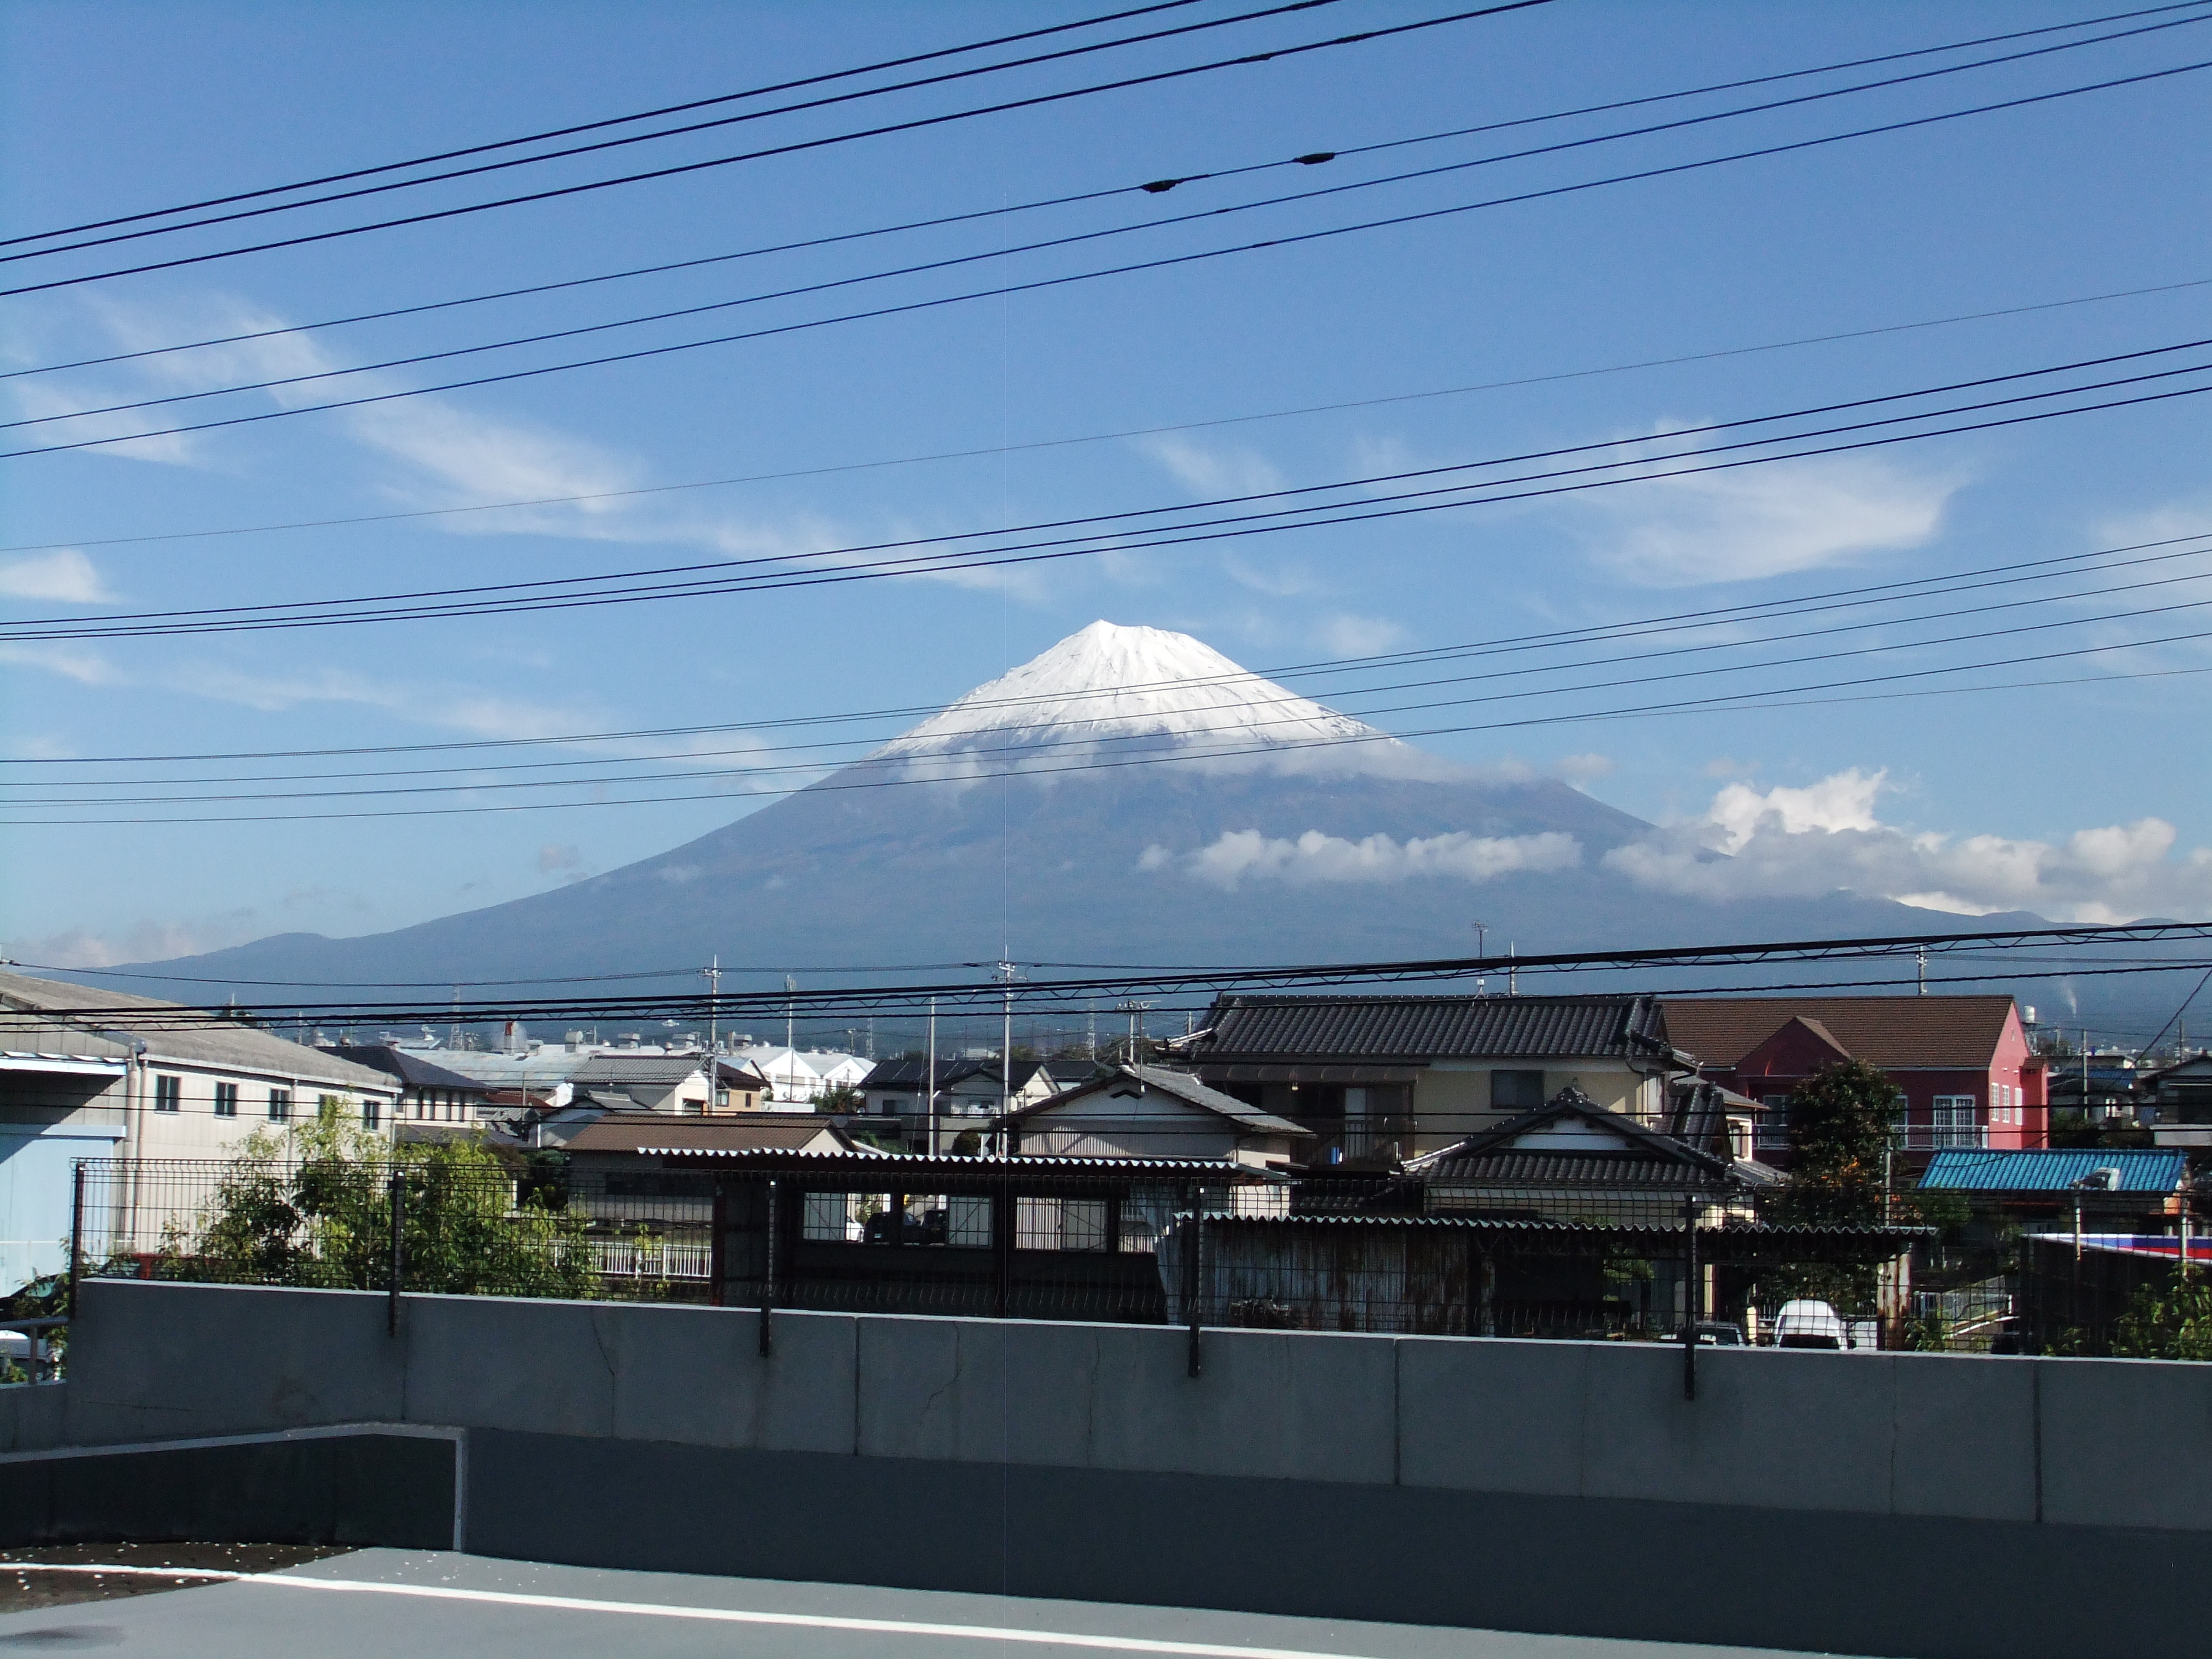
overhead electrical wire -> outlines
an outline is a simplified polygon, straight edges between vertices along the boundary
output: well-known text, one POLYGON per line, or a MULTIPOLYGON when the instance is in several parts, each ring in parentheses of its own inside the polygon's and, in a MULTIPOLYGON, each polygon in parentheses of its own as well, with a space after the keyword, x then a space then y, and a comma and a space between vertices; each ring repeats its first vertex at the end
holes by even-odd
POLYGON ((1504 196, 1200 251, 921 300, 706 338, 635 349, 585 359, 482 374, 462 380, 143 430, 0 451, 0 460, 50 455, 392 402, 432 393, 515 382, 574 370, 651 360, 693 350, 804 331, 836 324, 914 313, 951 305, 1201 262, 1233 255, 1314 242, 1344 235, 1437 220, 1474 210, 1565 195, 1606 185, 1689 173, 1733 161, 1764 157, 2191 73, 2212 68, 2209 59, 2144 74, 1735 153, 1504 196))
MULTIPOLYGON (((296 246, 317 244, 391 228, 450 220, 500 208, 560 199, 622 185, 686 175, 717 167, 817 150, 842 143, 923 130, 959 121, 1055 104, 1082 97, 1157 84, 1218 70, 1364 43, 1549 3, 1553 0, 1504 0, 1504 3, 1425 20, 1010 100, 629 174, 287 238, 0 289, 0 297, 36 293, 296 246)), ((97 245, 88 242, 0 257, 0 264, 97 245)))
POLYGON ((1325 483, 975 532, 787 555, 617 573, 331 599, 72 617, 33 617, 0 626, 0 639, 55 639, 239 631, 568 608, 730 592, 756 592, 1039 562, 1101 551, 1100 538, 1110 535, 1116 548, 1182 545, 1284 529, 1373 520, 1796 459, 1982 430, 2194 395, 2209 388, 2194 386, 1982 421, 1669 471, 1660 464, 1840 436, 2206 373, 2209 362, 1972 403, 1654 455, 1654 445, 1817 416, 1879 406, 2210 348, 2209 337, 2163 346, 1685 428, 1651 437, 1610 440, 1325 483), (1377 486, 1626 448, 1648 453, 1572 467, 1378 495, 1377 486), (1360 492, 1352 504, 1323 501, 1139 530, 1155 539, 1131 541, 1128 527, 1134 520, 1343 492, 1360 492), (1090 534, 977 549, 951 544, 1091 526, 1090 534), (603 585, 670 576, 694 578, 610 592, 603 585), (822 568, 818 562, 886 551, 897 556, 822 568), (1504 486, 1534 483, 1547 487, 1504 494, 1504 486), (596 592, 574 592, 583 583, 602 584, 596 592))
POLYGON ((0 239, 2 247, 299 191, 554 139, 878 72, 1188 7, 1200 0, 1159 0, 1155 3, 957 46, 696 100, 418 156, 179 204, 0 239))
MULTIPOLYGON (((110 1022, 155 1028, 165 1021, 201 1027, 211 1020, 286 1025, 343 1015, 367 1023, 472 1023, 506 1018, 643 1019, 659 1017, 782 1013, 788 1007, 817 1014, 825 1006, 860 1007, 924 1002, 930 996, 997 1011, 1007 997, 1019 1008, 1133 991, 1203 992, 1226 985, 1254 987, 1464 978, 1502 973, 1769 965, 1781 963, 1893 958, 1924 949, 1939 957, 1951 946, 1996 946, 2031 950, 2041 944, 2190 942, 2212 937, 2212 923, 2143 922, 2113 926, 2051 927, 2036 929, 1917 933, 1492 957, 1213 967, 1076 978, 1027 978, 1009 984, 971 981, 615 997, 380 1003, 304 1003, 151 1007, 142 1002, 55 1010, 0 1010, 0 1021, 110 1022)), ((2117 963, 2112 971, 2141 973, 2169 969, 2117 963)), ((2202 969, 2202 960, 2173 965, 2202 969)))
MULTIPOLYGON (((962 698, 959 705, 972 713, 1164 690, 1186 691, 1252 679, 1295 680, 1595 644, 1874 605, 2130 568, 2204 555, 2212 544, 2212 525, 2201 530, 2170 538, 1788 597, 1408 650, 1297 662, 1222 674, 1123 683, 1097 692, 962 698)), ((431 742, 245 751, 0 757, 0 769, 324 758, 511 750, 582 744, 605 744, 918 719, 944 712, 936 703, 673 726, 501 738, 451 738, 431 742)), ((1358 688, 1321 695, 1357 696, 1358 688)))
MULTIPOLYGON (((580 288, 982 220, 1003 222, 1010 216, 1133 194, 1158 193, 1182 185, 1339 160, 1370 153, 1542 124, 1954 51, 2151 15, 2133 12, 1832 64, 1499 121, 1447 131, 1311 152, 1289 158, 1211 170, 732 252, 522 287, 68 361, 0 371, 0 380, 16 379, 341 327, 580 288)), ((1930 74, 1948 74, 2152 32, 2131 31, 1946 68, 1930 74)), ((1839 90, 1847 93, 1890 86, 1923 76, 1907 76, 1839 90)), ((2154 14, 2203 8, 2212 0, 2188 0, 2187 4, 2152 9, 2154 14)), ((2210 13, 2153 26, 2160 29, 2212 20, 2210 13)), ((1785 106, 1770 103, 1698 119, 1711 119, 1785 106)), ((1594 143, 1666 130, 1663 126, 1600 136, 1594 143)))
MULTIPOLYGON (((1338 0, 1291 0, 1261 9, 994 64, 965 68, 907 82, 854 90, 765 110, 751 111, 655 131, 628 135, 560 149, 232 212, 58 246, 0 255, 2 264, 369 197, 829 107, 1217 29, 1334 4, 1338 0)), ((79 228, 89 230, 198 210, 179 209, 147 212, 79 228)), ((234 201, 256 198, 313 186, 275 186, 232 198, 234 201)), ((2 248, 75 232, 52 232, 0 240, 2 248)), ((401 163, 370 170, 380 173, 423 163, 401 163)), ((508 148, 534 140, 512 140, 483 149, 508 148)), ((622 125, 641 118, 618 118, 596 125, 622 125)), ((729 102, 749 94, 731 94, 711 101, 729 102)), ((1522 0, 1524 4, 1543 3, 1545 0, 1522 0)), ((855 70, 827 78, 846 78, 855 70)))
MULTIPOLYGON (((267 391, 276 391, 641 326, 1046 252, 1139 233, 1158 231, 1268 208, 1284 206, 1726 120, 2100 43, 2122 36, 2103 36, 1896 77, 1600 135, 1155 219, 944 257, 887 270, 816 281, 781 289, 691 304, 642 314, 435 349, 349 366, 325 368, 0 421, 0 431, 37 427, 267 391)), ((2212 12, 2129 32, 2137 33, 2212 21, 2212 12)), ((1267 166, 1296 165, 1353 153, 1324 152, 1267 166)), ((1374 149, 1435 142, 1447 134, 1394 141, 1374 149)))
MULTIPOLYGON (((1936 638, 1915 638, 1851 649, 1667 673, 1642 672, 1634 677, 1377 708, 1351 706, 1347 701, 1632 663, 1646 665, 1672 657, 1767 647, 1850 633, 1908 626, 2212 580, 2212 568, 2145 581, 2043 595, 1945 611, 1880 617, 1822 627, 1459 675, 1356 687, 1340 692, 1328 711, 1364 720, 1371 716, 1543 696, 1559 696, 1723 673, 1757 672, 1864 655, 1911 651, 2057 629, 2097 625, 2205 608, 2212 599, 2119 612, 2094 613, 1936 638)), ((551 761, 491 763, 367 772, 324 772, 181 778, 68 779, 65 787, 118 788, 272 781, 329 782, 392 777, 463 776, 477 781, 418 786, 404 789, 323 791, 321 794, 466 793, 488 788, 565 788, 690 779, 784 775, 794 770, 901 767, 929 758, 911 754, 685 771, 538 779, 521 783, 484 784, 487 775, 572 768, 647 765, 657 761, 689 763, 742 755, 799 753, 881 745, 886 738, 874 735, 720 750, 687 750, 664 756, 598 757, 551 761)), ((1064 739, 1038 740, 1037 733, 1092 724, 1088 717, 1040 722, 1023 728, 1024 742, 999 748, 964 748, 960 756, 1035 755, 1069 747, 1092 751, 1160 741, 1158 732, 1094 733, 1064 739)), ((77 797, 0 801, 0 806, 150 803, 246 799, 295 799, 296 795, 259 794, 249 796, 77 797)), ((1309 701, 1279 687, 1273 694, 1208 703, 1209 712, 1275 708, 1309 701)), ((989 735, 1002 726, 935 728, 932 741, 989 735)), ((2202 546, 2125 564, 2203 557, 2212 547, 2202 546)), ((1237 729, 1307 722, 1311 716, 1301 711, 1278 720, 1249 721, 1237 729)), ((29 781, 0 781, 0 789, 36 787, 29 781)), ((2097 651, 2130 648, 2123 642, 2093 647, 2097 651)), ((1136 688, 1116 687, 1112 695, 1125 695, 1136 688)))

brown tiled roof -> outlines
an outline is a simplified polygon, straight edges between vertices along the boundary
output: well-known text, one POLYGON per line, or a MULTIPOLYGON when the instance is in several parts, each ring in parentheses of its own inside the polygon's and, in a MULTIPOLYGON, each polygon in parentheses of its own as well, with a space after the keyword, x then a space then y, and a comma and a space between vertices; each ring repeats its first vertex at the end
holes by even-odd
POLYGON ((1662 1000, 1667 1035, 1676 1048, 1712 1068, 1731 1067, 1794 1017, 1819 1026, 1850 1055, 1884 1069, 1980 1069, 1990 1064, 2014 1000, 2007 995, 1851 997, 1691 997, 1662 1000))
POLYGON ((835 1136, 841 1146, 845 1144, 828 1116, 811 1113, 745 1113, 740 1115, 682 1115, 668 1113, 610 1113, 584 1128, 565 1144, 568 1152, 637 1152, 647 1147, 667 1151, 803 1150, 824 1135, 835 1136))
POLYGON ((1219 997, 1205 1019, 1210 1035, 1188 1047, 1188 1056, 1203 1066, 1237 1062, 1486 1059, 1576 1058, 1638 1053, 1668 1038, 1655 999, 1639 995, 1515 997, 1348 995, 1345 994, 1274 995, 1231 994, 1219 997))

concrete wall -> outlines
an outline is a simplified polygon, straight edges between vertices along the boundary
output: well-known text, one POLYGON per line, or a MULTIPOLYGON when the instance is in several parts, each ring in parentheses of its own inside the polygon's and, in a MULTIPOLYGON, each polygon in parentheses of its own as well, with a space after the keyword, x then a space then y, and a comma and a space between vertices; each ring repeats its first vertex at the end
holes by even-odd
POLYGON ((1706 1350, 1695 1401, 1682 1399, 1680 1351, 1627 1345, 1223 1331, 1205 1334, 1203 1376, 1188 1376, 1184 1334, 1161 1328, 780 1313, 764 1358, 753 1311, 410 1296, 395 1339, 380 1295, 88 1280, 72 1348, 64 1429, 78 1445, 380 1420, 468 1428, 471 1547, 544 1559, 1070 1595, 1917 1656, 2086 1655, 2188 1644, 2178 1597, 2128 1589, 2174 1583, 2212 1531, 2212 1365, 1706 1350))

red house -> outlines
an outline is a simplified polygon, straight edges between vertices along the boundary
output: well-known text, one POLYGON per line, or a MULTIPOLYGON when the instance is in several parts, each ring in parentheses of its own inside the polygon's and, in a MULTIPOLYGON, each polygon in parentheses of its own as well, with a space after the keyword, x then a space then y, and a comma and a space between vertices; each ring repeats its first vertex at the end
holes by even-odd
POLYGON ((2042 1062, 2032 1054, 2014 999, 2005 995, 1838 997, 1698 997, 1662 1000, 1668 1041, 1700 1063, 1702 1075, 1770 1106, 1759 1133, 1762 1149, 1787 1146, 1786 1100, 1795 1085, 1830 1065, 1856 1059, 1875 1066, 1892 1078, 1905 1100, 1905 1147, 1916 1151, 1949 1147, 2039 1148, 2048 1145, 2049 1112, 2042 1062))

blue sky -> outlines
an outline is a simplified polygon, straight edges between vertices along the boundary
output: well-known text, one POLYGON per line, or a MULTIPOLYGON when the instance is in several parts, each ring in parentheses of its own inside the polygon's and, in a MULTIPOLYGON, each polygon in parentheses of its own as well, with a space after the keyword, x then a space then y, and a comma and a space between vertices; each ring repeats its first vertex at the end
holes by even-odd
MULTIPOLYGON (((1834 146, 1329 240, 612 367, 114 447, 0 461, 0 622, 519 580, 970 530, 1618 438, 2212 336, 2212 274, 2211 70, 1834 146), (173 540, 131 539, 806 471, 745 484, 535 508, 173 540), (2166 292, 1662 368, 1579 372, 2160 286, 2166 292), (1227 425, 1189 423, 1519 380, 1531 385, 1227 425), (967 459, 860 467, 956 450, 967 459)), ((2057 556, 2212 528, 2204 400, 2191 399, 1696 480, 1165 551, 1120 552, 1018 574, 359 629, 0 645, 0 753, 9 759, 293 750, 610 732, 944 702, 1097 617, 1188 630, 1254 669, 1701 609, 2057 556)), ((2098 15, 2090 6, 1559 3, 1514 16, 506 211, 10 301, 0 347, 13 369, 1365 144, 2098 15)), ((23 5, 0 15, 10 235, 655 106, 1087 14, 1073 5, 23 5)), ((1425 744, 1471 764, 1558 772, 1615 805, 1800 884, 1850 878, 1969 910, 2022 906, 2081 917, 2212 913, 2212 830, 2197 745, 2209 658, 2197 641, 2066 659, 2066 687, 1445 735, 1425 744)), ((544 889, 686 840, 748 805, 738 784, 714 799, 344 820, 27 825, 27 817, 174 815, 164 806, 8 812, 0 951, 24 960, 99 965, 293 931, 367 933, 544 889)), ((161 360, 0 382, 11 420, 709 301, 1516 148, 1500 135, 1091 204, 161 360)), ((870 301, 915 298, 1559 184, 2212 58, 2212 21, 1905 88, 1308 204, 850 291, 870 301)), ((1032 91, 1442 13, 1441 4, 1347 0, 1306 15, 1003 80, 1032 91)), ((981 82, 615 153, 625 169, 986 100, 981 82)), ((2199 597, 2188 585, 2038 612, 2071 647, 2186 631, 2192 613, 2081 625, 2079 616, 2199 597)), ((134 773, 9 765, 15 795, 134 773)), ((750 307, 732 328, 828 314, 835 295, 750 307)), ((601 336, 647 345, 725 330, 695 321, 601 336)), ((1528 130, 1558 138, 1639 124, 1625 114, 1528 130)), ((94 432, 89 422, 15 428, 7 447, 94 432)), ((615 161, 523 169, 532 181, 588 179, 615 161)), ((247 414, 280 406, 256 393, 197 410, 247 414)), ((378 391, 429 383, 425 370, 362 377, 378 391)), ((1677 115, 1759 100, 1748 92, 1662 108, 1677 115)))

